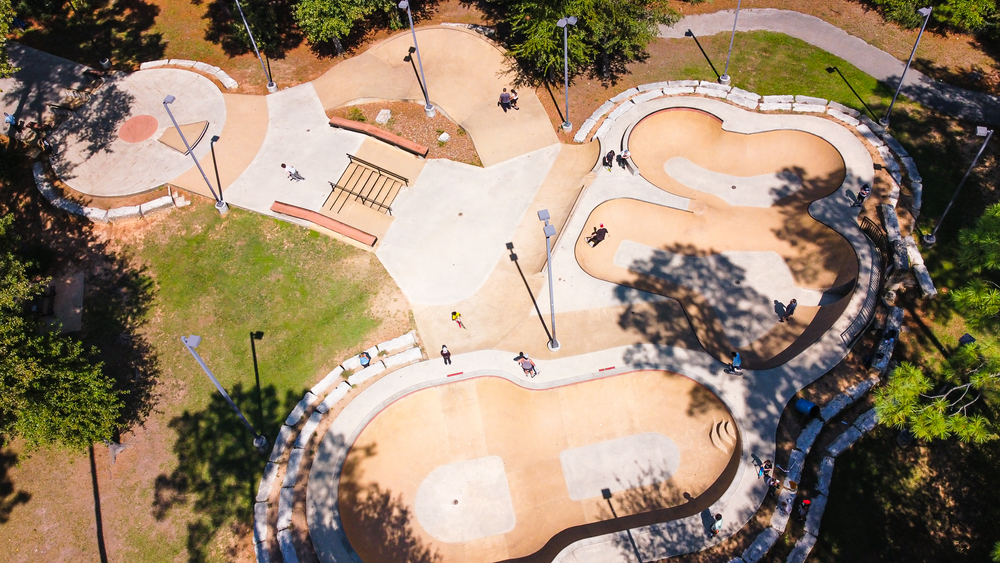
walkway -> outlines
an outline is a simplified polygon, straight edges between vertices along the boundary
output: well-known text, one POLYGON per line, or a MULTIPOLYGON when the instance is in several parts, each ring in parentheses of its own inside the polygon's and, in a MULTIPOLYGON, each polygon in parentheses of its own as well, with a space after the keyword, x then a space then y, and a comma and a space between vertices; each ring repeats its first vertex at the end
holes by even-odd
MULTIPOLYGON (((889 54, 816 17, 789 10, 765 9, 746 9, 740 11, 737 31, 775 31, 797 38, 846 60, 864 72, 893 87, 897 86, 905 64, 889 54)), ((936 81, 911 68, 907 72, 902 91, 904 95, 922 104, 947 114, 971 121, 1000 125, 1000 99, 990 95, 966 90, 936 81)), ((669 39, 683 39, 686 31, 691 30, 697 37, 732 31, 734 10, 685 17, 672 27, 660 26, 660 36, 669 39)), ((734 49, 740 49, 738 41, 734 49)))

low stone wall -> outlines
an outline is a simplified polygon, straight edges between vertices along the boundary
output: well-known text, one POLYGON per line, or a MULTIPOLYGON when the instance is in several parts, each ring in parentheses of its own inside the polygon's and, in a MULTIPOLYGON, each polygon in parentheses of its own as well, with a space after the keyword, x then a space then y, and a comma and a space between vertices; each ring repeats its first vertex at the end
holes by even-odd
POLYGON ((141 63, 139 69, 143 70, 167 66, 174 66, 186 68, 191 68, 212 76, 219 80, 227 90, 233 90, 239 87, 238 82, 233 79, 224 71, 218 67, 201 62, 182 59, 164 59, 141 63))
POLYGON ((254 510, 254 540, 257 563, 271 563, 272 555, 268 539, 272 531, 268 524, 269 501, 280 469, 284 467, 284 476, 281 481, 277 507, 276 540, 284 563, 299 563, 292 537, 292 516, 294 505, 293 490, 299 475, 299 469, 307 448, 323 417, 331 407, 344 398, 354 386, 387 370, 422 360, 422 353, 417 343, 415 330, 365 350, 374 361, 380 354, 386 355, 383 359, 370 363, 368 367, 361 369, 360 359, 356 354, 344 361, 308 391, 290 412, 274 441, 273 447, 256 495, 254 510), (343 373, 357 369, 345 382, 343 373), (305 422, 297 432, 295 428, 305 417, 305 422))
MULTIPOLYGON (((805 534, 796 543, 786 563, 804 563, 816 541, 829 493, 829 488, 833 473, 835 458, 852 446, 860 437, 872 429, 876 423, 875 410, 871 409, 860 416, 828 448, 818 470, 817 495, 810 499, 811 506, 805 520, 805 534)), ((879 382, 879 376, 875 376, 853 386, 832 399, 821 410, 820 417, 811 421, 802 431, 790 456, 786 473, 786 481, 800 482, 805 460, 824 425, 837 416, 846 408, 858 400, 879 382)), ((751 545, 740 556, 732 558, 729 563, 756 563, 764 557, 785 530, 794 507, 797 493, 783 487, 778 497, 777 508, 773 514, 769 526, 759 533, 751 545)))

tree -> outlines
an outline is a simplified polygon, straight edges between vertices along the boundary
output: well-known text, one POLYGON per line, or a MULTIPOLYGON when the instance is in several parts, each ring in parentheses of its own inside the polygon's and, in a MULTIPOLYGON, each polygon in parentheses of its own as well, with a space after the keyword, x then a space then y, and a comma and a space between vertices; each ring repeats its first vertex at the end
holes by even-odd
MULTIPOLYGON (((987 276, 1000 271, 1000 204, 994 204, 987 208, 974 227, 961 230, 959 234, 960 247, 958 261, 969 273, 987 276)), ((965 286, 951 293, 950 298, 957 308, 965 313, 975 323, 981 324, 993 322, 1000 313, 1000 286, 986 277, 977 277, 968 282, 965 286)))
POLYGON ((571 75, 587 72, 613 83, 625 72, 627 63, 644 60, 647 56, 646 47, 659 34, 659 25, 676 23, 680 15, 659 0, 562 0, 555 2, 540 0, 492 0, 500 5, 499 13, 506 13, 510 30, 508 40, 510 46, 507 55, 518 63, 523 78, 531 83, 558 75, 564 62, 563 30, 555 25, 560 18, 573 15, 578 17, 578 24, 569 28, 568 39, 569 70, 571 75))
POLYGON ((57 444, 80 450, 97 441, 109 439, 118 427, 118 418, 123 405, 119 392, 113 389, 114 382, 102 372, 102 364, 92 360, 95 350, 85 350, 79 341, 44 329, 43 324, 30 310, 30 303, 42 293, 48 280, 33 282, 27 277, 30 264, 14 254, 19 242, 9 229, 14 217, 8 215, 0 218, 0 433, 5 441, 14 437, 22 437, 30 450, 42 445, 57 444))
POLYGON ((876 391, 874 399, 879 423, 901 429, 907 429, 918 438, 927 440, 944 439, 954 436, 966 443, 981 443, 997 439, 993 424, 987 417, 1000 402, 1000 357, 995 351, 969 343, 958 350, 939 374, 937 391, 931 392, 936 384, 916 366, 904 361, 894 370, 887 384, 876 391))
POLYGON ((398 29, 402 25, 396 1, 391 0, 300 0, 295 9, 295 18, 298 25, 312 44, 345 39, 351 32, 354 25, 380 10, 388 15, 391 29, 398 29))
POLYGON ((14 18, 14 14, 10 0, 0 0, 0 78, 5 78, 10 76, 19 70, 11 65, 8 55, 6 43, 14 18))

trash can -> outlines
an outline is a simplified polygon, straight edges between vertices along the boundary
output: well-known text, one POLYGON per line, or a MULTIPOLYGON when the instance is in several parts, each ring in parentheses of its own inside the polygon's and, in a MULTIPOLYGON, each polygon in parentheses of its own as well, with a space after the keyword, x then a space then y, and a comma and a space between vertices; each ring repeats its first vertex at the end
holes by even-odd
POLYGON ((111 62, 109 58, 105 58, 100 61, 100 65, 102 69, 107 70, 111 69, 111 62))
POLYGON ((815 404, 810 401, 803 399, 798 399, 795 404, 796 410, 813 418, 818 418, 820 415, 820 408, 815 404))

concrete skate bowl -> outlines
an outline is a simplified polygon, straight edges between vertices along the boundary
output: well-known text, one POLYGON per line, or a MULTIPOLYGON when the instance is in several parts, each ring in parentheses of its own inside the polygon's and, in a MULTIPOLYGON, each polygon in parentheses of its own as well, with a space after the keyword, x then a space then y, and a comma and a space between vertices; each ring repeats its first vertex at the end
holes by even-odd
MULTIPOLYGON (((686 377, 663 371, 643 370, 534 390, 524 389, 508 376, 478 377, 418 390, 402 397, 372 415, 345 455, 336 490, 327 492, 326 503, 336 499, 337 517, 310 518, 311 539, 322 562, 331 563, 340 547, 325 544, 336 537, 366 563, 429 562, 443 563, 550 562, 569 543, 595 536, 698 514, 720 498, 734 480, 743 446, 730 411, 711 390, 686 377)), ((314 499, 331 483, 327 479, 314 483, 311 476, 309 496, 314 499)), ((321 449, 313 463, 313 472, 330 462, 321 449)))
POLYGON ((842 315, 858 282, 859 260, 851 244, 840 234, 809 215, 810 203, 833 194, 846 180, 844 159, 834 146, 819 136, 803 131, 777 128, 748 134, 727 132, 721 119, 704 110, 673 108, 652 113, 635 124, 627 139, 633 161, 642 176, 657 187, 690 200, 685 211, 624 197, 599 204, 592 212, 576 245, 576 257, 582 268, 595 277, 624 286, 653 293, 679 301, 697 337, 709 353, 721 359, 738 349, 747 368, 764 369, 781 365, 802 352, 823 335, 842 315), (610 230, 611 238, 591 249, 584 239, 601 222, 610 230), (779 316, 793 297, 799 304, 791 321, 780 324, 779 316))

